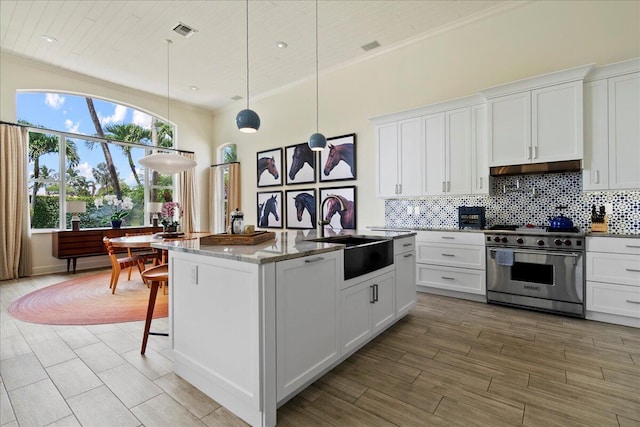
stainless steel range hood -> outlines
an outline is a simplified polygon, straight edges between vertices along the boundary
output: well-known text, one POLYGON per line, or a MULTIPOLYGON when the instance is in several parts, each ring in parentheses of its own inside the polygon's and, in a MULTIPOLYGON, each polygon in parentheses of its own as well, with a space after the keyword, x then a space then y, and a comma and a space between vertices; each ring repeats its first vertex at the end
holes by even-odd
POLYGON ((490 167, 490 176, 506 176, 513 175, 536 174, 550 173, 571 172, 578 172, 582 170, 581 164, 581 160, 572 160, 568 161, 564 161, 526 164, 490 167))

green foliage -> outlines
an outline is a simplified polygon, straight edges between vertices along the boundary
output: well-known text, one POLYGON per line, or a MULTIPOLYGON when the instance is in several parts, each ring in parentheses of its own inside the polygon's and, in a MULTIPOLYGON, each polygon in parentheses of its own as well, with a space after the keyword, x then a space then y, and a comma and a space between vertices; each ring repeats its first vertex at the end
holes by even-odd
POLYGON ((31 214, 31 228, 35 229, 58 228, 59 226, 59 215, 60 209, 58 196, 53 196, 37 195, 34 201, 31 214))

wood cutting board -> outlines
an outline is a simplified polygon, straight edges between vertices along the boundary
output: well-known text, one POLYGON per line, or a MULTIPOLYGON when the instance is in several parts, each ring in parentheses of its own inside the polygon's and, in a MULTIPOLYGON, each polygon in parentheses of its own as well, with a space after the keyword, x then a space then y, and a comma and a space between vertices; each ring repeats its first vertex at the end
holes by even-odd
POLYGON ((223 233, 200 237, 200 245, 253 245, 274 239, 275 239, 275 232, 267 231, 256 231, 249 234, 233 234, 223 233))

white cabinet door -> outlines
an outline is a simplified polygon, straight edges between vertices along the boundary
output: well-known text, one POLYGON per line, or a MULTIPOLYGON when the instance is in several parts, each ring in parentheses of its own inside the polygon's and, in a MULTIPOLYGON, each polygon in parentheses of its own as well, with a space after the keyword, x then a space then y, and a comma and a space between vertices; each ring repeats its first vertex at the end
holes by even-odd
POLYGON ((415 306, 416 302, 416 263, 415 250, 410 252, 402 253, 395 255, 396 301, 396 317, 404 316, 409 310, 415 306))
POLYGON ((422 195, 422 175, 423 171, 422 154, 423 145, 421 135, 422 131, 420 117, 399 122, 398 126, 400 146, 400 161, 399 165, 398 194, 404 197, 422 195))
POLYGON ((531 93, 527 92, 498 97, 489 100, 487 106, 488 139, 489 147, 489 166, 498 166, 531 163, 531 93))
POLYGON ((471 110, 469 107, 446 112, 446 141, 445 152, 446 158, 445 162, 446 172, 446 190, 447 194, 470 194, 472 177, 471 161, 472 157, 471 152, 471 110))
POLYGON ((583 159, 583 81, 578 81, 558 85, 555 85, 531 91, 531 113, 532 120, 531 124, 532 132, 531 142, 532 146, 531 155, 531 163, 583 159))
POLYGON ((476 105, 471 108, 471 128, 472 178, 472 194, 489 194, 489 171, 487 145, 486 122, 486 105, 476 105))
POLYGON ((398 186, 399 162, 398 123, 391 123, 376 127, 377 139, 377 156, 376 160, 377 172, 376 176, 377 180, 377 197, 397 197, 398 186))
POLYGON ((583 190, 601 190, 608 189, 608 169, 609 165, 608 150, 608 84, 607 79, 589 82, 584 84, 584 149, 583 172, 583 190))
POLYGON ((609 185, 611 189, 625 189, 630 188, 637 189, 640 185, 640 143, 640 73, 634 73, 609 79, 609 185))
POLYGON ((445 146, 446 131, 445 126, 445 113, 438 113, 423 117, 424 144, 425 148, 424 153, 424 182, 423 187, 425 195, 438 195, 445 194, 446 188, 445 161, 446 163, 445 146))
POLYGON ((372 315, 372 322, 373 333, 380 331, 395 321, 395 272, 390 272, 372 280, 372 284, 374 288, 374 304, 371 305, 372 315))
POLYGON ((339 333, 340 329, 340 285, 338 256, 342 256, 342 251, 328 253, 280 262, 276 263, 276 327, 277 371, 276 375, 277 393, 277 400, 281 400, 336 361, 340 355, 339 333))
POLYGON ((350 351, 359 347, 370 338, 373 333, 372 324, 372 312, 370 307, 373 303, 374 297, 374 291, 371 283, 367 281, 346 289, 341 292, 342 326, 341 330, 342 348, 342 355, 350 351))

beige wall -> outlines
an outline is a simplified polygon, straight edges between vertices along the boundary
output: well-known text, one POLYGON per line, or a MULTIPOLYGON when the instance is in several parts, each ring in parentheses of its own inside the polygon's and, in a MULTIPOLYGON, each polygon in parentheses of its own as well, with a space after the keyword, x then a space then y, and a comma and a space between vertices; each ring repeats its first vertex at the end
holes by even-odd
MULTIPOLYGON (((166 113, 166 98, 153 95, 70 72, 6 54, 0 54, 0 119, 9 122, 17 121, 15 108, 16 90, 37 90, 85 94, 100 98, 117 101, 161 117, 166 113)), ((183 149, 194 151, 198 162, 197 171, 199 181, 200 207, 199 205, 200 229, 208 225, 208 168, 211 163, 212 147, 212 127, 211 112, 176 102, 171 102, 171 121, 176 125, 178 146, 183 149)), ((66 263, 51 256, 51 233, 37 232, 33 234, 33 249, 34 273, 38 274, 66 270, 66 263)), ((107 265, 109 260, 96 258, 83 258, 78 261, 78 269, 107 265)))
MULTIPOLYGON (((357 184, 358 228, 384 224, 384 202, 375 198, 374 133, 368 118, 473 94, 484 88, 523 78, 590 63, 602 65, 640 56, 640 3, 635 1, 622 2, 606 1, 543 1, 509 9, 487 19, 467 25, 320 76, 320 131, 328 137, 354 132, 357 136, 357 180, 341 184, 357 184)), ((315 130, 315 79, 264 99, 253 100, 250 105, 261 117, 262 125, 258 133, 249 135, 239 134, 234 125, 234 117, 243 106, 239 105, 216 113, 214 119, 214 139, 216 145, 230 141, 237 142, 242 171, 243 195, 242 201, 247 223, 256 223, 256 182, 255 159, 257 151, 304 142, 315 130)))

